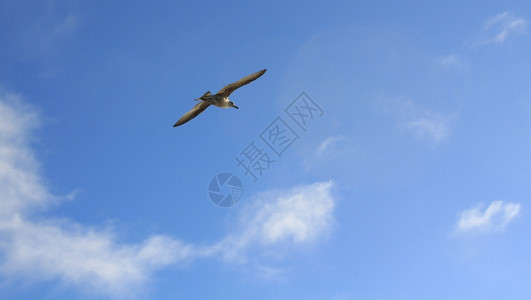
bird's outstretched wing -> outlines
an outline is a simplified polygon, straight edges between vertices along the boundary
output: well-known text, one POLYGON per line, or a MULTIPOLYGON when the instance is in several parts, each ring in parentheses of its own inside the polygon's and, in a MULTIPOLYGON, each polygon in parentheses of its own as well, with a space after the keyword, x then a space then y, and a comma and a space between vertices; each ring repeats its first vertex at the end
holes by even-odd
POLYGON ((182 116, 173 126, 174 127, 180 126, 181 125, 189 121, 194 118, 202 112, 209 106, 210 106, 210 103, 203 101, 201 101, 201 102, 197 104, 189 111, 182 116))
POLYGON ((234 91, 242 86, 247 84, 255 80, 261 76, 266 72, 266 68, 262 70, 247 76, 241 79, 222 88, 217 94, 223 96, 223 97, 227 97, 234 91))

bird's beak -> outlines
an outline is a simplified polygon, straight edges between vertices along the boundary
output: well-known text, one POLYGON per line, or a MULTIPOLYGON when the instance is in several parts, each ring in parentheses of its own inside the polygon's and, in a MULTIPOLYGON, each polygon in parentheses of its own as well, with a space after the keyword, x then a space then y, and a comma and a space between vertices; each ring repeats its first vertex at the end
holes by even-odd
POLYGON ((234 108, 239 109, 235 104, 234 107, 234 108))
POLYGON ((195 99, 194 100, 198 101, 203 99, 200 98, 197 98, 195 99))

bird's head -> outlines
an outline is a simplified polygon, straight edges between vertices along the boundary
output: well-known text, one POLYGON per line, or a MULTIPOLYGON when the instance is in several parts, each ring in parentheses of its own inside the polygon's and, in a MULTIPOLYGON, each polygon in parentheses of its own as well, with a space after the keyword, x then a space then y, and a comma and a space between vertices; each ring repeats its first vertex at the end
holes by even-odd
POLYGON ((229 101, 230 105, 230 107, 235 107, 233 108, 239 109, 232 101, 229 101))

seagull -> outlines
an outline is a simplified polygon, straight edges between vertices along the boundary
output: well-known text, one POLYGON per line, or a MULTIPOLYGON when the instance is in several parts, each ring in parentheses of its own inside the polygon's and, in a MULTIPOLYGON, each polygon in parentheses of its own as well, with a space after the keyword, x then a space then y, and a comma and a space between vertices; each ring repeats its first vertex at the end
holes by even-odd
POLYGON ((266 71, 266 69, 262 70, 242 78, 235 82, 225 86, 214 95, 213 96, 209 90, 204 95, 199 98, 195 99, 195 100, 200 102, 194 106, 191 110, 184 114, 172 127, 176 127, 181 125, 189 121, 194 118, 202 112, 211 105, 213 105, 224 108, 235 107, 233 108, 239 109, 233 102, 228 99, 229 95, 237 89, 255 80, 263 75, 266 71))

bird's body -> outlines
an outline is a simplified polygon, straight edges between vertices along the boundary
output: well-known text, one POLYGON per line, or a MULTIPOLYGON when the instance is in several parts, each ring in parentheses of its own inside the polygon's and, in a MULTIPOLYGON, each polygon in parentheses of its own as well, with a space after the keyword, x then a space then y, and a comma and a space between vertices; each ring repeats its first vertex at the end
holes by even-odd
POLYGON ((261 76, 267 71, 265 69, 258 72, 254 73, 239 80, 224 87, 217 93, 213 95, 209 91, 199 98, 195 99, 201 102, 196 104, 192 109, 181 117, 172 127, 176 127, 181 125, 187 122, 192 119, 198 115, 211 105, 217 106, 222 108, 226 108, 233 107, 237 109, 239 108, 231 101, 228 98, 230 94, 240 87, 249 83, 255 80, 261 76))
POLYGON ((223 108, 235 107, 234 106, 230 104, 233 102, 229 100, 228 97, 224 97, 216 94, 217 95, 211 95, 204 99, 199 98, 194 100, 201 101, 201 100, 207 102, 212 105, 223 108))

